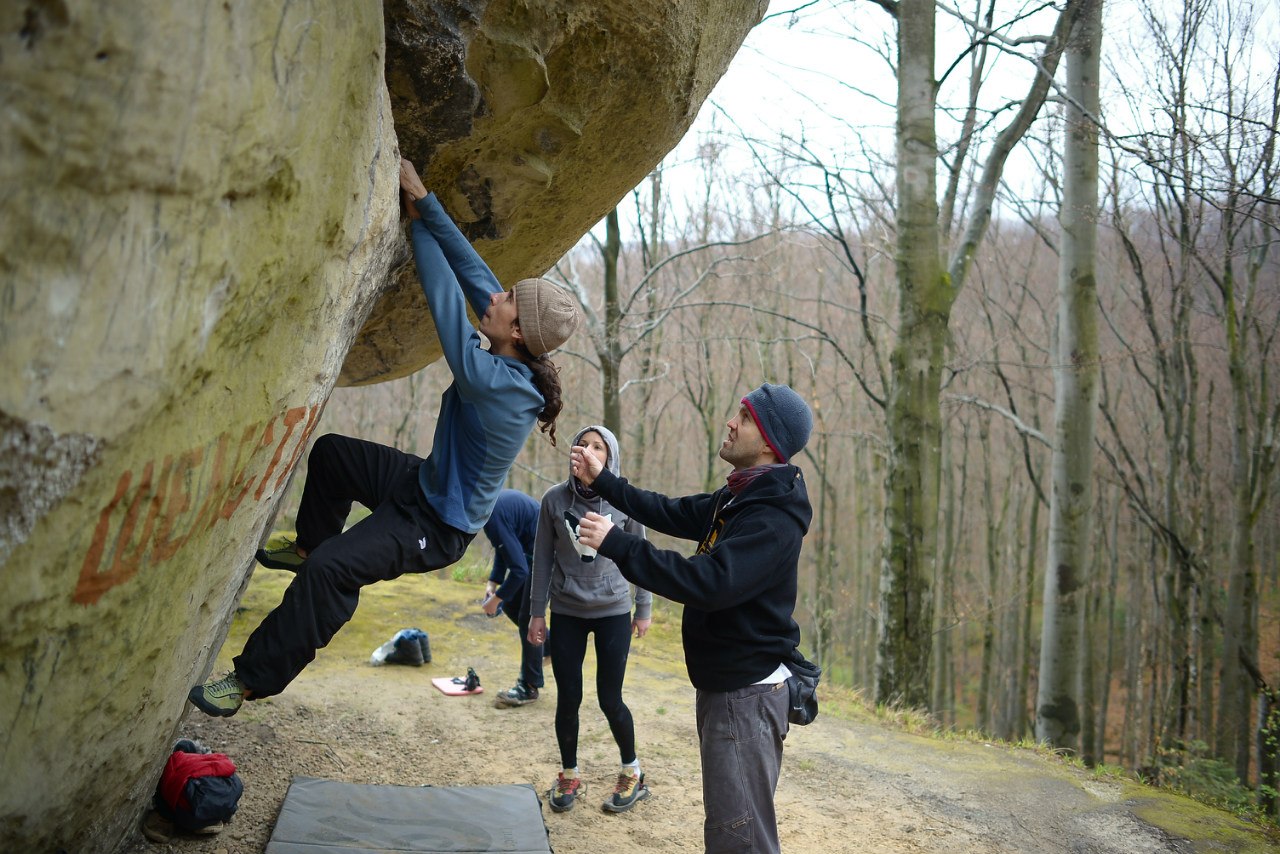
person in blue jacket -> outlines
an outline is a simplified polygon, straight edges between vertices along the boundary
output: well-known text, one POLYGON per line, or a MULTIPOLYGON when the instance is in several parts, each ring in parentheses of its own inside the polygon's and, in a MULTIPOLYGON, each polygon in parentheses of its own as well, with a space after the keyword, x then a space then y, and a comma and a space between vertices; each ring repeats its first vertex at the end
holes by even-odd
POLYGON ((530 643, 527 637, 530 619, 529 581, 540 507, 537 500, 517 490, 505 488, 499 495, 493 511, 483 530, 494 550, 494 559, 482 608, 488 616, 495 616, 500 608, 517 627, 520 634, 521 656, 520 674, 514 686, 498 694, 494 703, 498 708, 521 706, 536 701, 544 684, 543 669, 543 643, 530 643))
POLYGON ((570 337, 580 322, 580 309, 567 292, 545 279, 523 279, 506 292, 433 195, 427 192, 411 162, 401 159, 400 182, 410 219, 410 231, 417 271, 453 381, 442 396, 431 450, 425 459, 381 444, 330 434, 317 439, 308 457, 308 470, 296 524, 297 540, 288 549, 257 553, 260 563, 297 572, 279 605, 254 630, 227 676, 192 688, 187 698, 207 715, 234 715, 244 701, 280 694, 354 614, 361 588, 374 582, 444 568, 459 560, 489 517, 511 467, 536 422, 555 444, 555 421, 562 407, 558 370, 547 355, 570 337), (371 509, 369 517, 342 531, 353 500, 371 509), (478 332, 466 315, 468 302, 479 319, 478 332), (488 350, 481 347, 480 332, 489 340, 488 350))

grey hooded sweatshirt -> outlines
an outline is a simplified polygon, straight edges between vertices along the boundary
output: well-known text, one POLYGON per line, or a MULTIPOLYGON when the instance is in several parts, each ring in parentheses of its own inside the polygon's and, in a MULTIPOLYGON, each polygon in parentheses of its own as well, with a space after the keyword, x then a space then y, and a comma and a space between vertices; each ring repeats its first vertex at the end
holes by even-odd
MULTIPOLYGON (((549 603, 553 612, 581 618, 603 618, 631 612, 631 587, 612 560, 593 554, 570 533, 566 513, 573 519, 579 519, 589 511, 609 516, 614 525, 631 534, 645 538, 645 529, 641 524, 623 514, 599 496, 585 498, 575 488, 574 478, 571 472, 569 479, 548 489, 541 500, 530 579, 531 617, 546 617, 549 603)), ((602 437, 608 450, 607 469, 617 476, 620 468, 617 438, 608 429, 598 425, 589 425, 575 434, 572 444, 577 446, 585 433, 594 431, 602 437)), ((635 610, 634 619, 648 619, 651 615, 652 593, 636 586, 634 600, 635 610)))

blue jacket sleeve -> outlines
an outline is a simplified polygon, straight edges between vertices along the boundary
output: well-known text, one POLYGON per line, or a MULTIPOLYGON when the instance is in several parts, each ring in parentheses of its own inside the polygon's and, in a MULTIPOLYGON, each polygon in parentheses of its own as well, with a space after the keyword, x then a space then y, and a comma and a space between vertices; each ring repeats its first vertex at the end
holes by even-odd
POLYGON ((513 598, 520 594, 530 576, 530 572, 523 546, 513 530, 509 526, 503 525, 496 530, 500 545, 497 549, 505 562, 506 576, 494 593, 505 603, 511 604, 513 598))
POLYGON ((433 192, 414 203, 422 218, 413 222, 419 223, 428 231, 440 248, 447 264, 455 276, 465 297, 471 304, 477 316, 482 315, 488 307, 489 299, 492 294, 503 290, 499 281, 445 211, 433 192))
POLYGON ((443 352, 460 392, 465 398, 490 402, 493 389, 503 381, 498 373, 506 370, 497 358, 480 348, 479 334, 467 316, 463 294, 467 293, 479 315, 488 309, 488 296, 501 290, 496 279, 449 220, 432 194, 415 203, 423 218, 411 222, 411 237, 419 279, 432 314, 443 352))

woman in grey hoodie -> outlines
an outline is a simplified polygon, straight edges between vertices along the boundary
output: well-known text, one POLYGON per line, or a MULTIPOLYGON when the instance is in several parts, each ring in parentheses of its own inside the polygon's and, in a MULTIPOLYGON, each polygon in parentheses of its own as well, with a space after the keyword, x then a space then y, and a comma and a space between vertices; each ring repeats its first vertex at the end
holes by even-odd
MULTIPOLYGON (((621 768, 614 791, 602 806, 608 812, 623 812, 649 796, 636 755, 633 717, 621 697, 631 636, 643 637, 651 622, 651 592, 635 588, 633 618, 631 587, 614 563, 578 542, 578 520, 590 510, 610 517, 614 524, 643 538, 645 528, 619 511, 571 475, 568 480, 549 488, 541 499, 530 584, 531 606, 528 641, 539 645, 547 638, 547 610, 549 605, 555 629, 548 643, 557 690, 555 728, 563 769, 547 796, 553 812, 569 811, 584 788, 577 769, 578 713, 583 697, 583 670, 588 634, 594 634, 597 660, 596 694, 620 750, 621 768)), ((572 445, 589 447, 615 475, 620 472, 617 438, 606 428, 592 424, 577 433, 572 445)))

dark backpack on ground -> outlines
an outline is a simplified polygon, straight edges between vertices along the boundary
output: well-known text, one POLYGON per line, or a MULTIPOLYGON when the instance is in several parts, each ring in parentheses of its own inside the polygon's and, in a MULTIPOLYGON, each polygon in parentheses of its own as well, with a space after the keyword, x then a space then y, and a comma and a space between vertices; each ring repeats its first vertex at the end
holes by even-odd
POLYGON ((791 724, 803 726, 812 722, 818 716, 818 703, 816 693, 822 671, 820 667, 804 657, 797 648, 793 650, 792 660, 786 663, 792 674, 787 680, 789 692, 789 702, 788 719, 791 724))
POLYGON ((181 828, 194 831, 228 821, 236 812, 243 789, 242 781, 234 769, 234 764, 223 754, 213 753, 197 742, 185 739, 177 742, 163 773, 153 800, 154 807, 159 814, 181 828), (186 778, 179 797, 173 797, 177 786, 170 783, 170 775, 180 773, 173 759, 173 754, 195 754, 223 760, 230 772, 226 774, 208 774, 186 778))

